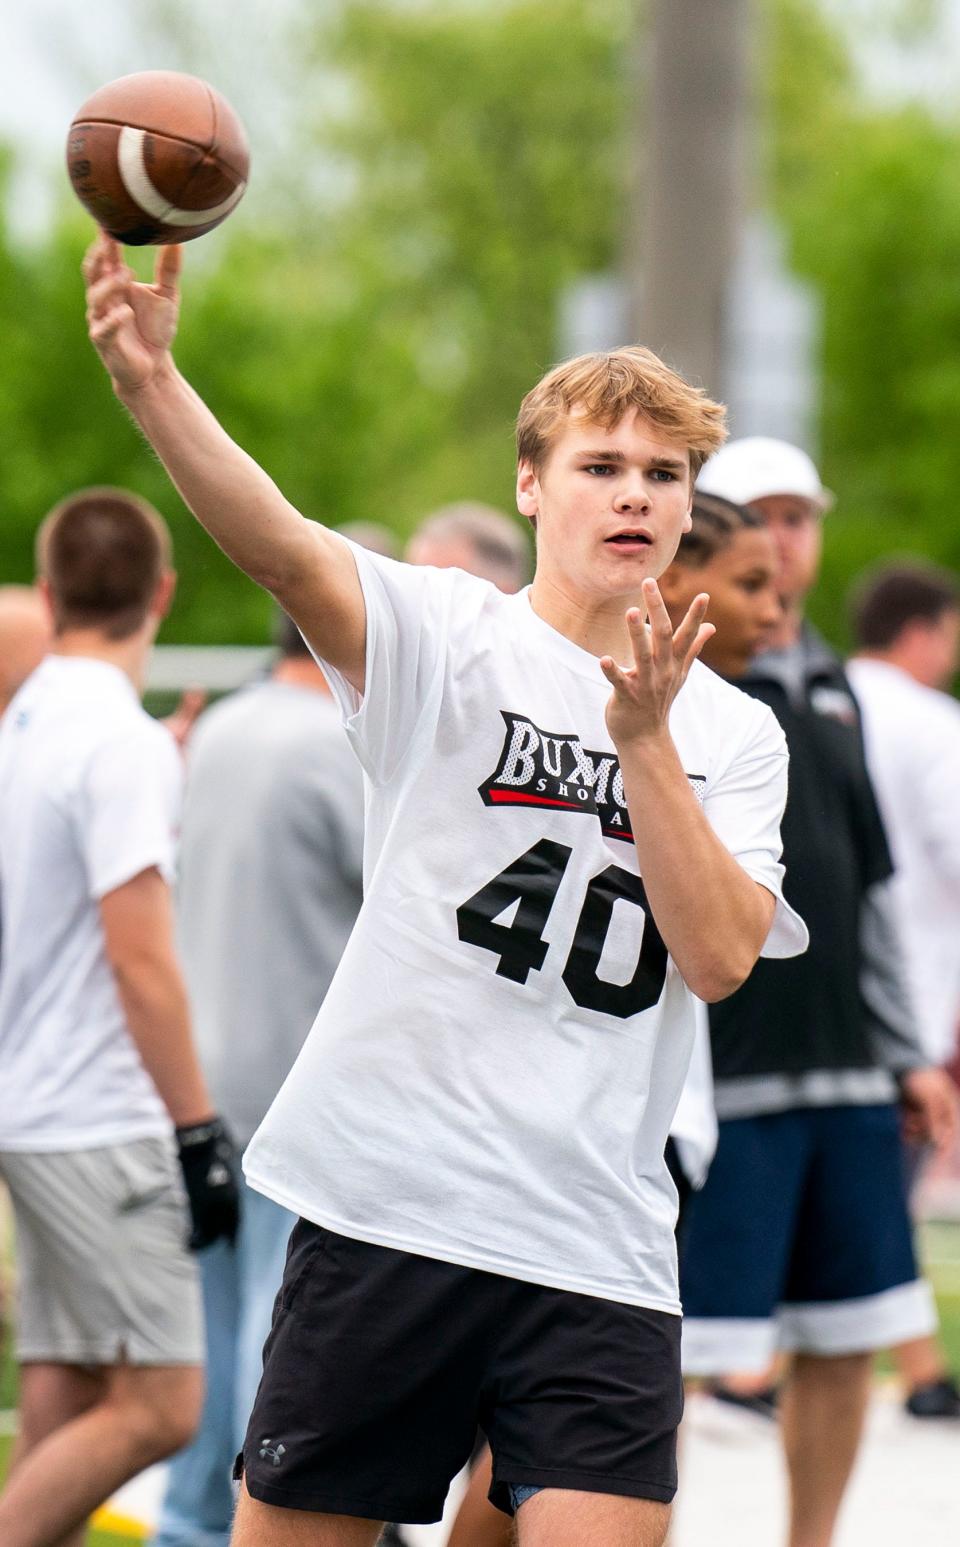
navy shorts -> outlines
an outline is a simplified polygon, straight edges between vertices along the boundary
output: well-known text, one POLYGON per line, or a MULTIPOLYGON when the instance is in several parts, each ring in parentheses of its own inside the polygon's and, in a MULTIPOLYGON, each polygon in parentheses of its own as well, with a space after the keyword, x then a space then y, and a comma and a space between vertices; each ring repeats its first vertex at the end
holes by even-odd
POLYGON ((292 1231, 284 1276, 264 1354, 264 1371, 237 1471, 252 1496, 268 1505, 410 1523, 439 1520, 450 1481, 471 1456, 478 1425, 490 1440, 494 1461, 491 1501, 508 1514, 535 1488, 567 1488, 670 1502, 676 1487, 676 1431, 681 1417, 680 1318, 675 1315, 519 1281, 347 1238, 301 1220, 292 1231))
POLYGON ((825 1355, 861 1352, 891 1346, 933 1330, 935 1318, 930 1288, 918 1279, 906 1193, 898 1109, 893 1104, 813 1108, 720 1121, 718 1149, 704 1188, 690 1200, 680 1274, 684 1310, 683 1363, 685 1374, 715 1375, 764 1368, 777 1347, 825 1355))

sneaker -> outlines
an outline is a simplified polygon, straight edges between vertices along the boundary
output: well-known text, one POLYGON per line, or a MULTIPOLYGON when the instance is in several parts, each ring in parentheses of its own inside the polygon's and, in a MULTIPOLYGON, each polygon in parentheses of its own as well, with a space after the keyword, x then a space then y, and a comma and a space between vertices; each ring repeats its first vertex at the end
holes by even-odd
POLYGON ((960 1390, 952 1378, 946 1376, 940 1379, 914 1388, 905 1401, 906 1412, 917 1418, 939 1418, 960 1419, 960 1390))
POLYGON ((773 1385, 750 1393, 737 1391, 719 1381, 709 1385, 708 1390, 710 1395, 722 1402, 770 1422, 775 1421, 778 1415, 779 1389, 773 1385))

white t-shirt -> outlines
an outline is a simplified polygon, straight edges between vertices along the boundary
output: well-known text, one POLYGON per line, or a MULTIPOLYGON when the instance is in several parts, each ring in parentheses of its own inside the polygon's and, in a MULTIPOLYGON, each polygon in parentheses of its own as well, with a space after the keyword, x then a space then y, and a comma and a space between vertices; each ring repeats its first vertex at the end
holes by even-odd
POLYGON ((688 1071, 670 1130, 685 1177, 694 1188, 699 1190, 704 1184, 718 1143, 718 1122, 715 1103, 708 1012, 705 1004, 697 999, 695 1003, 695 1032, 688 1071))
MULTIPOLYGON (((366 603, 366 690, 363 700, 334 672, 328 672, 367 780, 365 902, 337 973, 299 1058, 246 1154, 251 1185, 317 1223, 347 1236, 520 1279, 675 1312, 678 1308, 673 1230, 677 1198, 662 1155, 686 1071, 693 1034, 693 1000, 645 912, 619 769, 603 717, 609 691, 596 659, 539 619, 526 592, 510 598, 464 572, 412 568, 354 549, 366 603)), ((780 895, 779 821, 785 797, 787 758, 782 732, 767 709, 697 665, 671 716, 674 741, 716 831, 750 873, 780 895)), ((773 955, 803 949, 804 928, 781 901, 766 949, 773 955)))
POLYGON ((948 1061, 956 1047, 960 1012, 960 826, 956 794, 960 773, 960 706, 946 694, 921 685, 896 665, 872 659, 856 658, 848 662, 847 673, 861 707, 868 764, 882 814, 895 867, 892 890, 901 926, 911 990, 923 1046, 934 1064, 948 1061))
POLYGON ((130 681, 117 667, 91 658, 52 656, 48 657, 14 696, 0 727, 0 1150, 49 1151, 96 1147, 170 1131, 170 1120, 129 1034, 107 957, 98 906, 100 899, 151 866, 171 880, 181 781, 179 756, 170 734, 143 711, 130 681))

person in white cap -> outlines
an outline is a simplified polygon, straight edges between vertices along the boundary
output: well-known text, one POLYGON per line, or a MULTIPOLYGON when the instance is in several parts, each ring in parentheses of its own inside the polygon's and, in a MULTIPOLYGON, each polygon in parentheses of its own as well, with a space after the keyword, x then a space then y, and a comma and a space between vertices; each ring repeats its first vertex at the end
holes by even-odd
POLYGON ((779 566, 778 581, 784 613, 775 643, 786 647, 796 642, 802 630, 806 597, 818 577, 822 543, 822 517, 834 504, 834 494, 824 487, 815 464, 805 451, 779 439, 757 436, 730 441, 708 462, 697 481, 701 492, 717 494, 738 504, 757 507, 776 543, 779 566))
POLYGON ((785 894, 809 924, 808 955, 769 970, 761 963, 738 991, 709 1010, 720 1142, 706 1185, 691 1201, 682 1279, 685 1372, 710 1377, 767 1369, 778 1345, 793 1356, 779 1403, 790 1483, 790 1547, 828 1547, 863 1429, 874 1351, 930 1332, 936 1321, 929 1287, 918 1278, 903 1179, 899 1102, 918 1131, 935 1142, 949 1143, 957 1119, 951 1087, 922 1048, 889 907, 890 854, 866 765, 858 710, 839 660, 804 621, 804 601, 817 576, 823 516, 832 501, 807 453, 782 442, 759 437, 732 442, 706 463, 697 489, 753 506, 763 517, 776 542, 783 616, 771 648, 737 684, 772 708, 784 729, 791 755, 790 787, 782 830, 787 871, 785 894))

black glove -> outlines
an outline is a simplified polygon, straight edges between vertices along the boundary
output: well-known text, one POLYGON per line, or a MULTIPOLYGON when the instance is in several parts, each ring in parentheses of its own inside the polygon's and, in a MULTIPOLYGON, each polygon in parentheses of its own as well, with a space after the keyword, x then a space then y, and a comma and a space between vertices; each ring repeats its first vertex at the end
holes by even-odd
POLYGON ((240 1201, 236 1150, 227 1130, 218 1116, 205 1122, 178 1127, 176 1131, 179 1158, 189 1202, 192 1228, 188 1244, 191 1250, 200 1250, 223 1238, 234 1244, 240 1220, 240 1201))

